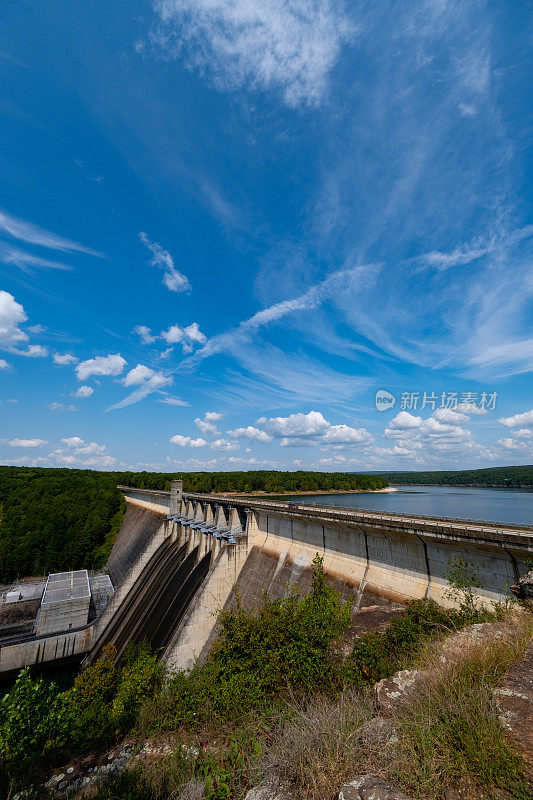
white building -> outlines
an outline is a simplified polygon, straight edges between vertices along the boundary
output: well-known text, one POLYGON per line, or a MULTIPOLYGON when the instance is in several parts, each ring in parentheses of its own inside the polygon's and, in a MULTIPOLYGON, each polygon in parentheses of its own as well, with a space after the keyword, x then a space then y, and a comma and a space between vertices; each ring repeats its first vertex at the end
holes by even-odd
POLYGON ((87 570, 78 570, 69 572, 50 574, 46 584, 39 612, 35 623, 36 634, 40 635, 81 628, 87 625, 91 595, 87 570))

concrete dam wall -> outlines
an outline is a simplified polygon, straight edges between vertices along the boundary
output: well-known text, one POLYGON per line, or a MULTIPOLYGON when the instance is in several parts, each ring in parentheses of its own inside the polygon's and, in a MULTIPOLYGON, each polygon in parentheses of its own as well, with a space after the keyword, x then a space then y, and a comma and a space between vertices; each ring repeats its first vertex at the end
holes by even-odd
POLYGON ((106 567, 115 589, 111 601, 91 626, 46 637, 36 636, 0 645, 0 672, 12 672, 23 666, 78 658, 86 666, 94 661, 107 643, 115 646, 120 657, 129 643, 147 639, 172 668, 186 669, 205 656, 216 635, 217 612, 240 601, 248 608, 260 606, 265 593, 272 598, 281 598, 296 584, 305 592, 312 581, 312 563, 317 553, 322 557, 326 578, 345 597, 352 596, 356 608, 388 602, 427 597, 449 606, 447 574, 450 562, 458 556, 473 564, 482 585, 474 591, 489 605, 509 597, 508 589, 526 569, 525 559, 533 557, 533 528, 368 512, 353 509, 307 506, 250 498, 182 494, 173 483, 172 493, 121 487, 127 502, 127 511, 106 567))
MULTIPOLYGON (((233 498, 189 494, 183 496, 174 520, 170 522, 180 532, 175 535, 210 541, 217 530, 242 528, 243 533, 232 542, 222 541, 212 553, 208 570, 167 642, 163 655, 171 667, 189 668, 196 658, 204 657, 216 633, 216 612, 235 603, 237 598, 247 607, 258 607, 265 593, 272 598, 281 597, 296 583, 305 591, 312 580, 312 562, 317 553, 322 556, 327 580, 339 589, 342 595, 355 597, 356 607, 379 603, 381 598, 401 602, 414 598, 432 598, 446 606, 454 601, 447 595, 448 583, 446 576, 450 563, 458 556, 474 564, 481 585, 476 591, 480 599, 490 605, 507 597, 509 588, 526 569, 524 560, 533 553, 533 528, 377 514, 349 509, 308 507, 251 498, 233 498), (215 521, 218 527, 201 532, 198 526, 211 527, 215 521)), ((127 489, 123 489, 127 502, 156 504, 171 508, 169 493, 127 489)))

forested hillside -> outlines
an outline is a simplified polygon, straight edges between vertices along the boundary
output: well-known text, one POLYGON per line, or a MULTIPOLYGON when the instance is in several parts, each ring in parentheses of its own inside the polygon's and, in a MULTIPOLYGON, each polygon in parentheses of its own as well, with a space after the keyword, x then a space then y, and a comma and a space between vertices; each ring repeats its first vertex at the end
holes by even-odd
MULTIPOLYGON (((2 466, 0 470, 0 501, 2 505, 2 518, 0 524, 0 583, 20 577, 70 569, 99 567, 106 562, 116 533, 120 526, 125 505, 122 495, 116 488, 117 484, 164 490, 169 489, 171 481, 181 475, 168 473, 100 472, 85 470, 33 468, 2 466)), ((222 473, 184 473, 184 491, 205 492, 293 492, 315 490, 341 490, 381 488, 387 484, 379 475, 362 475, 339 473, 258 471, 222 473)))
POLYGON ((533 488, 533 465, 519 466, 497 467, 481 469, 454 471, 409 472, 403 473, 382 473, 382 477, 392 484, 445 485, 457 485, 489 487, 533 488))

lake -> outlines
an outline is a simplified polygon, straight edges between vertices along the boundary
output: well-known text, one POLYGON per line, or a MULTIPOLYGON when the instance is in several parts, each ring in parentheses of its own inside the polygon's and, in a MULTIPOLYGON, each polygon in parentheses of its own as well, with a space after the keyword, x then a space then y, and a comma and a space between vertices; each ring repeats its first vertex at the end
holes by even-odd
POLYGON ((339 506, 389 513, 419 514, 427 516, 446 517, 518 524, 533 525, 533 490, 459 487, 441 486, 416 486, 390 486, 397 491, 378 493, 366 493, 325 495, 295 495, 282 498, 302 503, 309 504, 339 506))

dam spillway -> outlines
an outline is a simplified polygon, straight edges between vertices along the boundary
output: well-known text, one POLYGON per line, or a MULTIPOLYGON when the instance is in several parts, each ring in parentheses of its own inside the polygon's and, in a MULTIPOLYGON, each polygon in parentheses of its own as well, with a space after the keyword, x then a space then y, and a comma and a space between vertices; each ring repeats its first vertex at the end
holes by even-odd
POLYGON ((127 511, 106 568, 115 589, 112 600, 94 623, 81 629, 0 645, 0 673, 12 672, 22 666, 78 656, 89 665, 107 644, 114 644, 120 657, 128 643, 148 640, 172 668, 186 669, 205 655, 216 634, 216 613, 239 600, 247 607, 258 607, 264 595, 281 598, 296 583, 305 592, 312 579, 312 562, 317 553, 323 558, 325 577, 358 607, 386 600, 401 602, 414 598, 431 598, 444 605, 451 605, 446 575, 450 564, 458 555, 473 565, 479 578, 478 598, 490 605, 509 597, 509 588, 526 570, 525 560, 533 555, 533 527, 379 513, 334 507, 305 506, 263 498, 182 493, 173 486, 173 493, 119 486, 127 501, 127 511))

